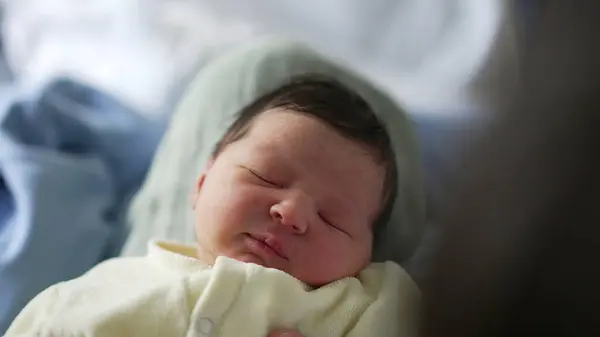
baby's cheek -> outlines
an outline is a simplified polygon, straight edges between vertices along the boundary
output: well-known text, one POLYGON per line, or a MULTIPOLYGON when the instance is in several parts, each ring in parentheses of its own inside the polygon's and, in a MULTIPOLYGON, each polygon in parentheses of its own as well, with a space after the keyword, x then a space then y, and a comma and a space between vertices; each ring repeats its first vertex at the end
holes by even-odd
POLYGON ((366 246, 365 243, 351 242, 344 240, 338 240, 328 246, 328 251, 322 255, 327 256, 327 261, 330 265, 329 267, 332 273, 336 273, 338 278, 343 277, 356 275, 369 261, 370 257, 370 252, 369 247, 366 246))
POLYGON ((237 226, 242 226, 259 221, 264 222, 267 218, 269 214, 269 208, 268 201, 264 195, 252 188, 238 188, 234 190, 228 191, 219 202, 219 215, 223 222, 237 226))
POLYGON ((333 239, 327 240, 323 240, 320 237, 319 244, 314 244, 312 248, 302 250, 304 263, 306 268, 325 275, 330 274, 337 274, 339 269, 344 269, 343 266, 347 261, 347 255, 346 250, 339 246, 341 245, 333 239))
POLYGON ((231 196, 233 202, 238 210, 242 210, 251 213, 260 213, 266 217, 269 213, 270 207, 277 202, 276 198, 266 188, 258 186, 247 186, 239 189, 236 194, 231 196))

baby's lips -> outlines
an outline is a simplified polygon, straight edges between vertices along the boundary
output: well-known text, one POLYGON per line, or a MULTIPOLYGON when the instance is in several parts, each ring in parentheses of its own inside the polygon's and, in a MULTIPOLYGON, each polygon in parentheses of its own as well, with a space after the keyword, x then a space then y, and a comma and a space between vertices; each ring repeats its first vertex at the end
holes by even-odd
POLYGON ((289 259, 282 245, 278 239, 274 236, 267 236, 264 240, 264 242, 280 255, 282 257, 287 260, 288 259, 289 259))

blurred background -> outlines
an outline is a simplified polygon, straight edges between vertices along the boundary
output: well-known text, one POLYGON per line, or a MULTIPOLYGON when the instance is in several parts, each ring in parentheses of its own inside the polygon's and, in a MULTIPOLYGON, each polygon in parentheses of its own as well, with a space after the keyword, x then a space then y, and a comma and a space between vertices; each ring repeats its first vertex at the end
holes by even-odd
POLYGON ((218 1, 164 0, 87 1, 65 0, 4 1, 2 38, 6 63, 15 80, 29 88, 58 75, 67 75, 116 96, 149 117, 168 113, 166 106, 185 80, 205 63, 237 43, 258 35, 281 34, 305 41, 326 54, 341 60, 380 85, 405 104, 424 113, 453 114, 484 108, 498 94, 493 85, 501 79, 513 81, 517 70, 516 57, 518 50, 514 9, 510 1, 492 0, 377 0, 369 2, 333 0, 326 3, 315 1, 296 2, 231 0, 218 1))
MULTIPOLYGON (((186 85, 205 64, 239 44, 259 36, 280 35, 303 41, 322 53, 357 72, 388 93, 408 111, 417 128, 423 152, 423 165, 432 208, 441 202, 441 188, 457 155, 455 146, 466 129, 473 132, 511 92, 519 77, 520 46, 527 42, 528 28, 536 17, 537 0, 508 1, 498 0, 339 0, 320 1, 226 0, 5 0, 1 2, 0 123, 0 334, 29 298, 51 284, 77 276, 105 258, 117 255, 126 237, 125 210, 141 184, 173 110, 186 85)), ((430 246, 427 236, 410 269, 417 279, 430 246)))

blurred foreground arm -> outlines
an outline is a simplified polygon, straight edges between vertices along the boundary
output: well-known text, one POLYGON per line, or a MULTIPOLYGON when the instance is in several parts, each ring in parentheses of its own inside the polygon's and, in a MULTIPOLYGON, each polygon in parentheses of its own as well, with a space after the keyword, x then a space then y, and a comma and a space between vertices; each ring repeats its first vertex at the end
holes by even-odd
POLYGON ((463 178, 455 182, 457 187, 443 224, 445 232, 435 259, 430 282, 424 288, 425 308, 421 335, 427 337, 454 336, 600 336, 597 314, 600 306, 600 273, 597 260, 600 256, 600 121, 600 13, 600 2, 590 0, 572 1, 545 1, 542 15, 525 53, 522 82, 514 101, 502 108, 487 135, 463 168, 463 178))

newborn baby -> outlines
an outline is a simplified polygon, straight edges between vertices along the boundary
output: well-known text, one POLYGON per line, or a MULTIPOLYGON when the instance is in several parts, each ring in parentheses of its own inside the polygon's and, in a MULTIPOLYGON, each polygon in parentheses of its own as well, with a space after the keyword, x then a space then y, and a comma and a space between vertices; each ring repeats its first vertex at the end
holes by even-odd
POLYGON ((394 201, 397 175, 394 155, 389 135, 367 103, 355 93, 334 80, 314 75, 303 75, 261 97, 243 109, 217 145, 207 166, 197 181, 193 204, 197 242, 195 247, 163 242, 151 242, 146 257, 112 259, 97 266, 80 278, 52 286, 33 299, 14 321, 5 336, 251 336, 264 337, 274 328, 293 328, 308 336, 414 336, 419 296, 417 287, 403 270, 393 262, 371 263, 374 234, 389 218, 394 201))

